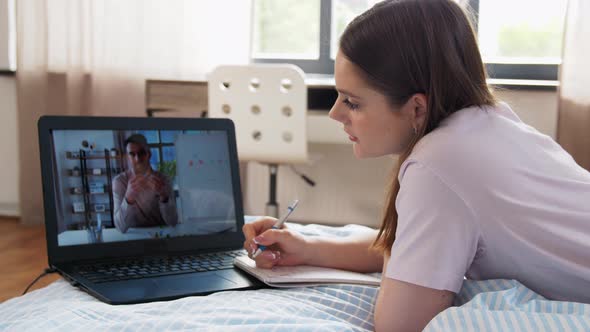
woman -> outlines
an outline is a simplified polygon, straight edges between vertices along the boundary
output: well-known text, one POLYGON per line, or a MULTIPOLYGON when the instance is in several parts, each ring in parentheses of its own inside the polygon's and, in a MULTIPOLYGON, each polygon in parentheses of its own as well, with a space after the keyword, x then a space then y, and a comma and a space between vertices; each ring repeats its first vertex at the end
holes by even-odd
POLYGON ((341 37, 340 48, 335 61, 335 81, 339 96, 330 113, 331 118, 341 123, 353 144, 356 158, 366 158, 392 154, 401 156, 393 177, 380 232, 341 240, 304 237, 287 229, 269 230, 275 220, 269 218, 244 226, 245 247, 251 254, 260 244, 272 247, 256 258, 257 266, 309 264, 366 272, 383 271, 383 277, 375 311, 376 330, 421 330, 437 314, 451 305, 455 294, 460 290, 464 276, 474 279, 515 278, 535 291, 551 299, 590 302, 590 173, 576 164, 572 157, 550 138, 523 123, 507 105, 496 101, 486 85, 485 72, 474 34, 466 14, 451 0, 398 0, 379 3, 350 23, 341 37))

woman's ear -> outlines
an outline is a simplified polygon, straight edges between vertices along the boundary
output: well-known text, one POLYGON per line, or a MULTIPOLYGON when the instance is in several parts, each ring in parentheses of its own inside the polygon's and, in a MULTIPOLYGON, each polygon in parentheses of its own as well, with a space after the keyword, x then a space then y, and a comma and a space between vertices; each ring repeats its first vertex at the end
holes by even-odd
POLYGON ((417 93, 412 96, 411 99, 413 103, 414 107, 414 115, 416 119, 423 118, 426 116, 427 112, 427 103, 428 103, 426 95, 422 93, 417 93))
POLYGON ((412 115, 411 114, 413 126, 420 132, 425 123, 428 110, 428 100, 425 94, 421 93, 416 93, 410 97, 409 103, 411 103, 412 115))

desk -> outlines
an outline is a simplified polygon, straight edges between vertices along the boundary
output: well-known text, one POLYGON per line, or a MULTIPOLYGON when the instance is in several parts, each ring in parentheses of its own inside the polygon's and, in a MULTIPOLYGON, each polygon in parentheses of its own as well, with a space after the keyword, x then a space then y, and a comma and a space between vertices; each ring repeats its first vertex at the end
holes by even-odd
MULTIPOLYGON (((147 113, 154 116, 187 117, 199 117, 208 107, 208 90, 206 81, 146 80, 146 103, 147 113)), ((328 113, 337 96, 334 86, 334 77, 323 75, 308 75, 305 80, 308 87, 308 95, 307 134, 309 143, 324 143, 351 144, 346 135, 343 131, 342 124, 328 118, 328 113)))

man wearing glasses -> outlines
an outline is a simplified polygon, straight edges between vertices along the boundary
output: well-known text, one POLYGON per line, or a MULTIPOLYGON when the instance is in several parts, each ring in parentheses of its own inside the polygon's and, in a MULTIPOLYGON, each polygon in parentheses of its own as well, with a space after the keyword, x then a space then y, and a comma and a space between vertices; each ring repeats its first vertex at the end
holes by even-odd
POLYGON ((124 234, 131 227, 150 227, 164 225, 175 226, 178 222, 178 218, 174 193, 170 182, 165 175, 152 169, 150 162, 151 153, 145 136, 138 134, 133 134, 124 141, 129 169, 115 177, 112 185, 113 191, 115 227, 124 234))

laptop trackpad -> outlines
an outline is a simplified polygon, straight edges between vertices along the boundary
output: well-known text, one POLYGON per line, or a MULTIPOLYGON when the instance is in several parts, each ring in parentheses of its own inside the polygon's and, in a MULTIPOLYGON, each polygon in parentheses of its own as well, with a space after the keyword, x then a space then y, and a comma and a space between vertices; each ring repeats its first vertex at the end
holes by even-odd
POLYGON ((171 276, 156 279, 156 282, 161 290, 165 290, 173 292, 175 294, 179 293, 186 294, 193 294, 197 292, 206 292, 227 289, 235 288, 238 284, 215 273, 210 274, 202 275, 197 275, 199 276, 189 274, 185 275, 171 276))
POLYGON ((168 300, 184 296, 199 295, 206 295, 217 291, 243 288, 251 285, 248 280, 242 277, 236 277, 234 270, 225 270, 221 271, 176 275, 154 278, 150 278, 120 281, 109 283, 96 284, 90 292, 103 299, 103 301, 114 304, 147 302, 157 300, 168 300))

